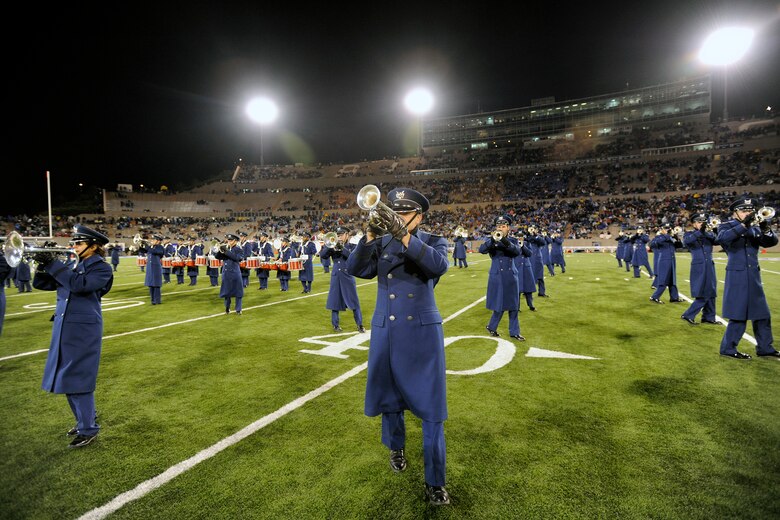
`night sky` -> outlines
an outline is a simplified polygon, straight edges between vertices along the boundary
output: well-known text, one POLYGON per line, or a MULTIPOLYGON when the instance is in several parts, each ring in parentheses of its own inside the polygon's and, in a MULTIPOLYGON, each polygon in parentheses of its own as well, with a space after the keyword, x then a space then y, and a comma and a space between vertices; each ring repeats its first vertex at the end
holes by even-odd
MULTIPOLYGON (((6 79, 12 93, 7 105, 11 114, 11 169, 5 174, 19 181, 24 196, 5 197, 0 212, 6 214, 45 208, 45 171, 50 169, 55 201, 75 191, 79 183, 114 189, 118 182, 156 186, 206 178, 233 167, 239 159, 260 163, 260 129, 245 116, 244 107, 253 95, 268 95, 278 103, 281 117, 263 132, 264 163, 346 162, 409 154, 403 140, 415 118, 404 110, 402 98, 413 85, 427 85, 437 97, 432 116, 438 117, 528 106, 533 98, 552 96, 561 101, 672 81, 709 70, 695 59, 702 41, 711 30, 724 24, 752 26, 758 33, 748 56, 729 69, 728 99, 731 116, 759 114, 780 102, 780 12, 777 1, 661 1, 649 2, 534 2, 446 4, 436 8, 409 4, 365 4, 353 9, 331 2, 323 9, 269 7, 266 2, 226 2, 224 6, 116 5, 99 8, 41 6, 16 20, 6 20, 24 34, 11 43, 6 79)), ((714 112, 722 109, 722 72, 714 71, 714 112)))

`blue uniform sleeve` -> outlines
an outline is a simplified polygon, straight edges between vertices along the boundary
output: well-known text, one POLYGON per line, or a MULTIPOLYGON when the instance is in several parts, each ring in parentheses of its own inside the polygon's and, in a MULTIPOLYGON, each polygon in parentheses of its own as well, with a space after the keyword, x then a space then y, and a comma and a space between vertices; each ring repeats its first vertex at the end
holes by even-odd
POLYGON ((413 260, 430 278, 437 278, 443 275, 447 271, 449 264, 447 256, 447 241, 443 237, 437 238, 432 238, 433 245, 428 244, 413 234, 410 238, 409 245, 406 249, 405 254, 406 258, 413 260))
POLYGON ((380 238, 376 239, 369 244, 366 243, 366 239, 364 236, 358 243, 353 252, 348 256, 346 264, 348 273, 353 276, 365 279, 371 279, 377 276, 378 268, 378 259, 377 246, 380 242, 380 238))
POLYGON ((82 294, 103 291, 102 294, 107 293, 113 282, 113 272, 111 267, 103 261, 95 263, 82 273, 72 270, 59 260, 55 260, 46 266, 46 271, 55 279, 57 283, 73 293, 82 294))

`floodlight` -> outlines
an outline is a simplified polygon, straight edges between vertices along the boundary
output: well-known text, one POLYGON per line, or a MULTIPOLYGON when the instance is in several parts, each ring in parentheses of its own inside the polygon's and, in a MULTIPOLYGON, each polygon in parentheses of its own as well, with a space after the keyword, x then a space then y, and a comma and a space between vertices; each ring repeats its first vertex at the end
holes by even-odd
POLYGON ((270 123, 274 121, 278 115, 278 108, 274 102, 267 98, 255 98, 249 102, 246 108, 247 115, 255 122, 262 125, 270 123))
POLYGON ((433 106, 434 100, 431 92, 423 88, 416 88, 409 92, 404 99, 404 104, 408 110, 415 114, 420 115, 427 113, 433 106))
POLYGON ((738 27, 729 27, 717 30, 708 36, 701 49, 699 55, 699 59, 706 64, 720 66, 727 66, 737 61, 743 57, 751 45, 754 35, 753 29, 738 27))

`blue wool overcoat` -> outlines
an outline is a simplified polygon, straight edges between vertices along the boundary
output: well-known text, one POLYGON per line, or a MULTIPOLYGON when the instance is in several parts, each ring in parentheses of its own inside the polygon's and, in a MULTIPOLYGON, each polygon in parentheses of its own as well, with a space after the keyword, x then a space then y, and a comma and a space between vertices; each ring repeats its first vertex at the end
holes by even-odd
POLYGON ((301 256, 305 255, 309 257, 303 261, 303 269, 299 271, 298 277, 300 282, 301 281, 313 282, 314 277, 313 264, 313 259, 317 252, 316 246, 313 242, 309 241, 302 245, 301 252, 301 256))
POLYGON ((239 264, 243 257, 243 249, 237 245, 223 253, 218 251, 215 255, 215 257, 224 261, 222 268, 222 279, 219 296, 220 298, 235 297, 243 297, 244 293, 243 283, 239 264))
POLYGON ((771 247, 778 244, 778 237, 773 233, 763 234, 757 226, 747 228, 741 223, 732 219, 720 225, 717 240, 726 251, 728 256, 724 293, 723 294, 722 314, 724 318, 742 321, 764 319, 770 318, 770 312, 763 289, 758 261, 758 251, 760 247, 771 247))
POLYGON ((103 326, 101 298, 110 291, 113 281, 113 269, 100 255, 94 255, 80 262, 74 271, 57 259, 45 266, 45 272, 36 272, 33 284, 37 290, 57 291, 57 299, 53 322, 52 336, 41 387, 48 392, 70 394, 91 392, 95 390, 101 351, 103 326))
POLYGON ((531 257, 533 253, 526 243, 520 244, 521 250, 521 254, 514 257, 514 263, 517 270, 519 293, 533 293, 537 291, 536 279, 531 264, 531 257))
POLYGON ((542 257, 542 253, 541 249, 543 245, 546 246, 546 242, 541 235, 535 236, 528 236, 525 241, 532 253, 531 262, 532 269, 536 280, 543 279, 544 275, 544 263, 542 257))
POLYGON ((491 237, 481 244, 479 250, 483 254, 489 254, 491 261, 488 280, 486 304, 486 308, 493 311, 507 311, 519 309, 519 290, 518 273, 514 259, 522 253, 516 237, 506 237, 508 244, 504 244, 503 241, 495 242, 491 237))
POLYGON ((633 240, 631 236, 624 236, 618 242, 622 241, 623 249, 623 254, 621 257, 623 260, 630 263, 632 259, 633 255, 633 240))
MULTIPOLYGON (((281 248, 278 253, 277 260, 283 262, 289 262, 290 259, 295 258, 295 250, 290 246, 281 248)), ((277 279, 291 279, 291 272, 288 270, 277 270, 276 275, 277 279)))
POLYGON ((564 255, 563 250, 563 241, 564 241, 562 237, 555 237, 552 241, 550 257, 553 264, 561 265, 565 265, 564 255))
POLYGON ((457 236, 454 241, 454 245, 453 258, 456 259, 466 259, 467 251, 465 245, 465 240, 462 236, 457 236))
POLYGON ((144 285, 150 287, 162 287, 162 276, 163 270, 161 264, 161 259, 164 255, 164 247, 161 245, 156 245, 147 250, 147 263, 145 273, 145 280, 144 285))
POLYGON ((650 246, 653 251, 656 280, 656 284, 668 286, 672 285, 676 286, 676 266, 675 243, 674 239, 667 234, 659 234, 651 241, 650 246))
POLYGON ((356 244, 346 243, 342 250, 337 250, 324 245, 319 252, 321 259, 332 261, 331 278, 328 296, 326 303, 326 309, 338 311, 343 311, 348 308, 353 309, 359 308, 359 303, 356 286, 356 282, 353 276, 347 271, 347 261, 350 256, 356 247, 356 244))
POLYGON ((717 282, 715 266, 712 256, 713 246, 718 243, 714 233, 700 230, 694 230, 684 233, 683 243, 688 249, 691 255, 690 282, 691 296, 695 298, 715 298, 717 294, 717 282))
POLYGON ((640 235, 634 235, 632 239, 633 247, 633 253, 630 262, 631 264, 636 266, 649 265, 649 261, 646 246, 650 239, 647 234, 642 234, 640 235))
POLYGON ((364 236, 346 262, 348 271, 356 277, 368 279, 377 278, 377 298, 375 311, 372 319, 365 404, 365 415, 372 416, 382 413, 395 413, 407 409, 423 420, 439 423, 447 418, 444 342, 442 320, 434 296, 434 288, 440 278, 448 269, 448 244, 445 238, 417 230, 410 238, 408 248, 388 234, 367 244, 364 236))

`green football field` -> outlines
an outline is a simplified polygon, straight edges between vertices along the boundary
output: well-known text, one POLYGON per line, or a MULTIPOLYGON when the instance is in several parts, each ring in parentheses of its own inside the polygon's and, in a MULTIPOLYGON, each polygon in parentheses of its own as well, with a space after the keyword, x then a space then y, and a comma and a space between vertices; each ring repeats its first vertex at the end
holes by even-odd
MULTIPOLYGON (((350 311, 341 314, 342 333, 334 335, 325 305, 330 278, 316 265, 312 294, 303 295, 296 279, 285 294, 272 274, 268 291, 260 292, 254 272, 244 299, 244 313, 225 315, 221 299, 202 274, 196 287, 172 284, 163 286, 162 305, 152 307, 134 258, 123 258, 112 290, 104 300, 105 331, 96 397, 101 434, 84 449, 70 450, 65 432, 75 424, 65 398, 39 390, 49 340, 54 293, 7 290, 7 307, 0 347, 0 405, 4 426, 0 435, 0 518, 9 518, 349 518, 721 518, 764 519, 780 517, 780 363, 775 359, 734 360, 717 355, 723 325, 690 325, 679 318, 688 303, 653 305, 649 277, 633 278, 608 253, 567 254, 567 273, 545 278, 550 298, 535 298, 537 313, 521 303, 522 344, 509 339, 506 315, 500 327, 501 338, 490 338, 485 329, 490 313, 484 306, 489 258, 471 254, 469 269, 450 268, 436 288, 447 344, 449 420, 445 421, 451 506, 434 509, 424 502, 421 421, 407 414, 409 470, 395 475, 388 466, 388 451, 380 442, 381 418, 363 415, 368 334, 358 335, 350 311)), ((780 255, 760 255, 764 286, 774 317, 780 316, 780 255)), ((376 281, 357 280, 366 328, 374 309, 376 281)), ((688 296, 689 254, 678 253, 678 287, 688 296)), ((725 254, 715 255, 719 280, 725 280, 725 254)), ((755 353, 748 337, 739 350, 755 353)))

